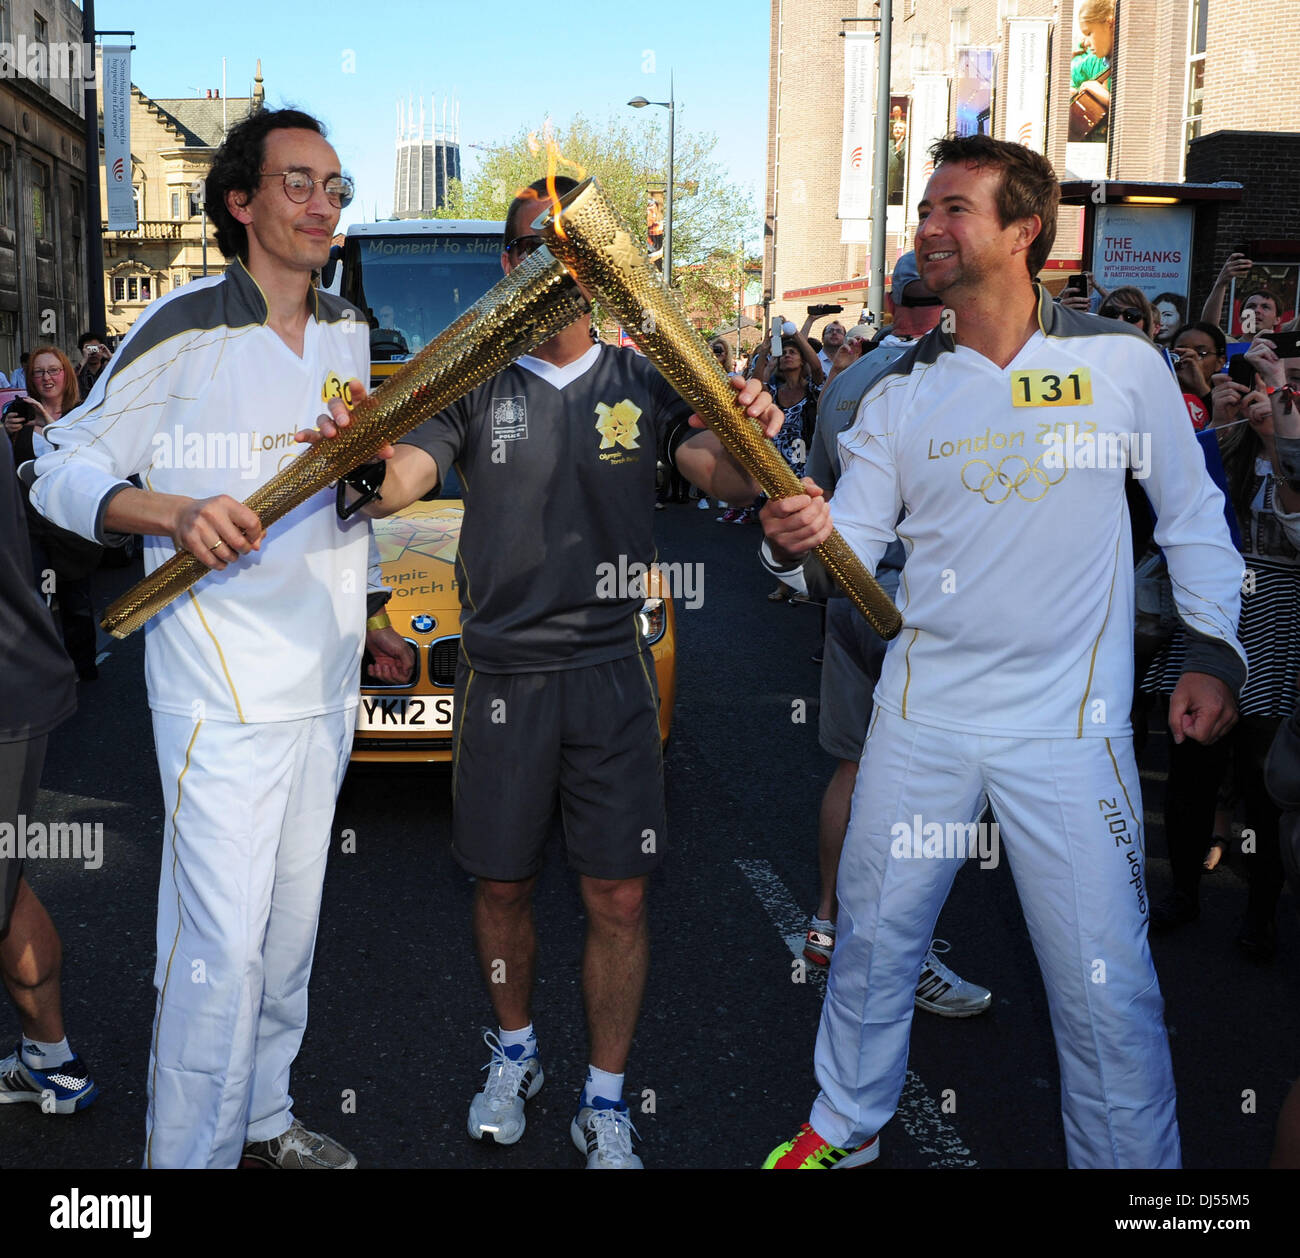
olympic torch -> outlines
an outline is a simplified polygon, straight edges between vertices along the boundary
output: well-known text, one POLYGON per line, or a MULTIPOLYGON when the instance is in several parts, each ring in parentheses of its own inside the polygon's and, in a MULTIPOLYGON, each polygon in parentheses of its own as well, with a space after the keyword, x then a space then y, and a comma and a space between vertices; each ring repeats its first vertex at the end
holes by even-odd
MULTIPOLYGON (((690 402, 726 448, 771 498, 799 495, 804 489, 791 468, 754 419, 746 416, 727 377, 667 287, 594 179, 588 179, 559 200, 557 210, 532 226, 544 236, 552 253, 615 315, 637 345, 683 398, 690 402)), ((876 632, 886 639, 896 636, 902 623, 898 610, 837 531, 815 549, 821 561, 876 632)))
MULTIPOLYGON (((589 309, 587 303, 563 266, 543 247, 481 298, 378 389, 355 407, 350 425, 336 438, 312 446, 244 501, 266 527, 353 469, 374 458, 378 450, 411 430, 505 368, 510 362, 547 341, 589 309)), ((123 639, 187 590, 210 570, 190 553, 175 554, 108 608, 101 624, 114 637, 123 639)))

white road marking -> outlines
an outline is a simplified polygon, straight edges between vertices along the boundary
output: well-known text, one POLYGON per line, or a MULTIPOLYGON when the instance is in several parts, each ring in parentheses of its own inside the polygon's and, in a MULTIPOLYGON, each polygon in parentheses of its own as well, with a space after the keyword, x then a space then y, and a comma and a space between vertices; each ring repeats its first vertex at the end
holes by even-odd
MULTIPOLYGON (((908 1069, 896 1117, 922 1154, 930 1156, 930 1168, 976 1168, 978 1163, 916 1073, 908 1069)), ((738 865, 793 955, 801 960, 809 915, 802 909, 766 860, 736 860, 738 865)), ((825 993, 826 971, 807 962, 807 984, 825 993)))

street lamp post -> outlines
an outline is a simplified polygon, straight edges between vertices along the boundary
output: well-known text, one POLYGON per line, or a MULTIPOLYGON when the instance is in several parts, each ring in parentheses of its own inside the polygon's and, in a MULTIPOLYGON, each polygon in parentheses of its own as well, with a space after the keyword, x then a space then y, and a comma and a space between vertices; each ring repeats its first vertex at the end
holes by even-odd
POLYGON ((674 158, 675 105, 672 74, 670 72, 670 96, 667 102, 652 102, 641 96, 633 97, 627 104, 638 109, 651 105, 666 107, 669 113, 668 142, 668 166, 665 196, 665 221, 663 255, 663 272, 666 284, 672 285, 673 186, 674 158))

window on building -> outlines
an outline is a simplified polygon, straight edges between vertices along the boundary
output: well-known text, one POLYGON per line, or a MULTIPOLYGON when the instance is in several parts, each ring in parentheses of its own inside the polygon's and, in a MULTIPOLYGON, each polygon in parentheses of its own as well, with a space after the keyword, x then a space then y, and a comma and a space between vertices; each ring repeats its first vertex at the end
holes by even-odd
POLYGON ((171 281, 173 289, 180 287, 186 282, 184 275, 181 271, 172 273, 171 281))
POLYGON ((1203 104, 1207 24, 1209 0, 1191 0, 1183 129, 1183 148, 1178 179, 1183 180, 1187 150, 1190 142, 1201 134, 1201 123, 1203 104))
POLYGON ((19 349, 17 343, 17 324, 16 315, 12 312, 0 312, 0 368, 10 375, 19 365, 19 349))
POLYGON ((171 195, 171 216, 173 220, 179 220, 181 217, 181 194, 174 191, 171 195))
POLYGON ((8 145, 0 143, 0 225, 12 228, 13 220, 11 201, 13 189, 12 170, 12 151, 8 145))
POLYGON ((12 44, 11 4, 9 0, 0 0, 0 42, 7 44, 12 44))
POLYGON ((189 194, 189 217, 196 218, 200 216, 202 212, 202 200, 199 193, 191 191, 189 194))
POLYGON ((140 299, 143 303, 151 301, 153 296, 152 289, 152 278, 148 276, 140 277, 140 299))
POLYGON ((139 277, 127 277, 127 300, 131 302, 135 302, 139 300, 139 277))
POLYGON ((47 20, 38 13, 34 13, 35 44, 39 50, 29 56, 29 65, 38 70, 37 80, 48 89, 49 85, 49 73, 48 56, 50 45, 47 20))
POLYGON ((53 225, 49 192, 50 188, 50 177, 48 168, 39 162, 32 161, 30 166, 31 174, 31 220, 33 234, 37 240, 48 241, 53 239, 53 225))
POLYGON ((114 303, 120 303, 125 300, 125 280, 121 277, 114 277, 112 280, 112 295, 114 303))

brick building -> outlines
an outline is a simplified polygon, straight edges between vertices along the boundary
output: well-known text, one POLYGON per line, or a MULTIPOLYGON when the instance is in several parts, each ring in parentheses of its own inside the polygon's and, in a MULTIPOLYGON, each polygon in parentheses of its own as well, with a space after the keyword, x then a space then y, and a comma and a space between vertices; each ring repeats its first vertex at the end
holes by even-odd
MULTIPOLYGON (((1086 0, 894 0, 890 74, 891 114, 904 123, 906 179, 887 216, 886 273, 912 240, 925 169, 924 150, 934 138, 963 126, 1031 144, 1047 154, 1062 177, 1142 181, 1182 181, 1185 177, 1189 141, 1221 131, 1300 132, 1300 114, 1289 85, 1300 78, 1300 1, 1289 0, 1117 0, 1109 75, 1102 84, 1114 97, 1104 124, 1085 139, 1071 133, 1071 104, 1098 36, 1082 32, 1086 0)), ((866 224, 839 217, 846 43, 841 32, 873 32, 877 24, 859 20, 878 16, 876 0, 771 0, 769 127, 764 289, 775 313, 794 315, 816 301, 838 301, 855 318, 865 299, 868 252, 866 224)), ((1082 210, 1065 207, 1049 267, 1061 272, 1077 265, 1082 238, 1082 210)))
MULTIPOLYGON (((209 89, 200 97, 152 99, 132 84, 130 104, 132 187, 138 222, 136 230, 103 232, 106 317, 109 336, 124 335, 149 303, 170 290, 204 274, 205 242, 207 274, 221 271, 226 266, 196 190, 227 130, 260 107, 265 99, 259 60, 250 97, 223 98, 219 89, 209 89)), ((101 205, 106 205, 104 162, 100 159, 101 205)))

